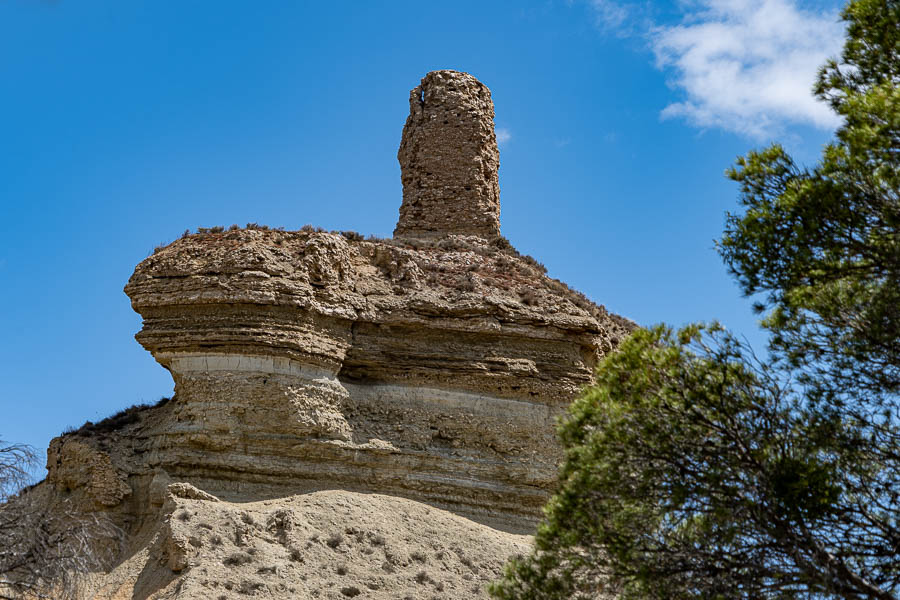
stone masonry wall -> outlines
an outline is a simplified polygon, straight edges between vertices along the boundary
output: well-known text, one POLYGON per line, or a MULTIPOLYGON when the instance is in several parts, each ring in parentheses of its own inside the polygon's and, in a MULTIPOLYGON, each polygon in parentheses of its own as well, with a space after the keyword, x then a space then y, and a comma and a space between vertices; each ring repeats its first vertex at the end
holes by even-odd
POLYGON ((494 128, 494 110, 489 89, 471 75, 455 71, 443 70, 428 73, 410 93, 410 114, 404 127, 398 157, 401 167, 403 195, 399 221, 393 235, 398 238, 432 238, 451 234, 474 235, 490 239, 500 235, 499 155, 494 128))

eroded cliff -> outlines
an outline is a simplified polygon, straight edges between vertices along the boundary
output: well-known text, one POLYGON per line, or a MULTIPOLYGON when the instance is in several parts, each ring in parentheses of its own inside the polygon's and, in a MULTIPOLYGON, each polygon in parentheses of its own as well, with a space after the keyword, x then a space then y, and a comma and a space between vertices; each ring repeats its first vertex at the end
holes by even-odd
POLYGON ((557 455, 552 420, 590 378, 597 359, 616 345, 625 324, 584 300, 511 251, 498 249, 476 237, 446 238, 434 246, 396 245, 392 242, 349 240, 340 234, 247 230, 188 236, 140 264, 126 289, 145 322, 137 338, 173 375, 177 386, 172 422, 155 437, 157 466, 227 496, 230 485, 251 479, 280 493, 332 487, 377 491, 420 499, 465 514, 527 523, 536 515, 556 475, 557 455))
POLYGON ((255 226, 188 234, 139 263, 125 290, 144 323, 136 339, 173 375, 176 396, 169 403, 137 412, 123 427, 89 427, 53 441, 48 454, 49 486, 110 514, 137 540, 173 514, 161 511, 169 484, 185 481, 224 502, 259 502, 326 490, 382 494, 424 503, 513 533, 531 530, 553 485, 560 455, 554 436, 554 419, 591 378, 594 367, 634 326, 547 276, 541 264, 516 252, 500 234, 499 165, 489 90, 468 74, 449 71, 429 73, 410 94, 410 111, 399 150, 404 196, 394 239, 361 238, 358 234, 275 230, 255 226))

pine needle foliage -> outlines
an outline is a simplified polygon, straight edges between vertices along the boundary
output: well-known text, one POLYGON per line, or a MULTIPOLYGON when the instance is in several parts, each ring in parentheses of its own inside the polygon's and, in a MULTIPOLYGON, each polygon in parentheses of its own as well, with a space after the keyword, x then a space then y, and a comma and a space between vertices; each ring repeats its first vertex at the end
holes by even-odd
POLYGON ((823 66, 813 93, 840 114, 844 122, 814 168, 800 168, 779 144, 746 154, 727 174, 740 186, 741 211, 728 217, 718 251, 745 294, 761 298, 756 306, 770 335, 769 354, 760 361, 746 345, 717 325, 692 325, 677 331, 665 326, 638 330, 598 367, 596 383, 584 391, 559 426, 559 436, 566 453, 558 490, 547 506, 531 556, 513 561, 491 592, 497 599, 521 600, 619 597, 625 599, 900 599, 900 2, 896 0, 853 0, 843 11, 848 36, 841 57, 823 66))

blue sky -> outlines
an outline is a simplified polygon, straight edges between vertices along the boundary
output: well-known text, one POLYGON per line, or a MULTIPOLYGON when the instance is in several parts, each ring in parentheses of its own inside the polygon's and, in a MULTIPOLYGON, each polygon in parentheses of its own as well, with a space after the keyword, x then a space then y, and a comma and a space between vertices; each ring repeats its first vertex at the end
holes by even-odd
POLYGON ((701 0, 667 3, 595 1, 499 2, 292 2, 56 1, 0 0, 0 439, 32 444, 40 451, 63 429, 172 392, 172 378, 132 338, 141 325, 122 289, 137 262, 188 228, 257 222, 294 229, 306 224, 390 236, 402 195, 396 154, 410 90, 428 70, 451 68, 472 73, 492 89, 501 154, 502 231, 517 248, 544 262, 551 274, 611 309, 644 324, 717 319, 762 347, 756 319, 713 250, 727 211, 737 209, 737 187, 722 176, 737 156, 778 139, 802 162, 813 163, 838 122, 808 94, 817 65, 841 48, 836 2, 701 0))

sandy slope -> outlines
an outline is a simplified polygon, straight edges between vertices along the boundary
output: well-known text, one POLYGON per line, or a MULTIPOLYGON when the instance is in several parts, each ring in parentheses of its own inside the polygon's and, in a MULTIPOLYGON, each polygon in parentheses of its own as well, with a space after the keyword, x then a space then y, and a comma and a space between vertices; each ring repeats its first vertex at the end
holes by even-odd
POLYGON ((154 527, 143 535, 133 554, 101 581, 97 599, 234 599, 254 596, 268 598, 443 599, 486 598, 485 584, 498 577, 508 556, 528 552, 531 537, 502 532, 428 505, 400 498, 343 491, 325 491, 254 503, 231 503, 212 499, 194 499, 203 493, 182 483, 173 488, 154 527))

